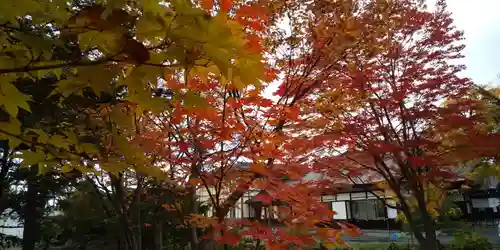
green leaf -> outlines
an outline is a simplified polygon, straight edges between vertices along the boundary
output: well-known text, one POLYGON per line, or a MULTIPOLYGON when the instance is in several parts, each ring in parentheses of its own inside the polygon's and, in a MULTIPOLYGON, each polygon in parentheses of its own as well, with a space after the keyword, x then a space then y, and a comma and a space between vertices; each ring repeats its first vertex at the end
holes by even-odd
POLYGON ((30 106, 27 101, 31 100, 31 96, 24 94, 17 89, 12 83, 8 82, 2 82, 0 85, 0 105, 3 105, 7 112, 13 117, 17 117, 18 108, 21 108, 31 112, 30 106))
POLYGON ((117 28, 112 30, 98 31, 89 31, 79 34, 78 37, 80 48, 83 51, 96 47, 104 53, 106 54, 113 55, 123 50, 125 44, 125 40, 123 39, 123 35, 126 31, 120 28, 117 28))
POLYGON ((10 138, 8 143, 9 147, 13 149, 18 147, 22 142, 22 140, 15 138, 10 138))
POLYGON ((49 138, 50 138, 48 134, 44 131, 40 129, 28 129, 27 132, 32 132, 38 135, 37 140, 40 144, 41 143, 45 144, 49 142, 49 138))
POLYGON ((26 150, 21 150, 20 152, 22 153, 21 158, 23 159, 20 166, 22 167, 26 167, 37 164, 45 160, 45 153, 41 151, 35 151, 37 152, 26 150))
POLYGON ((49 142, 50 143, 56 147, 61 148, 68 150, 69 150, 69 146, 70 146, 68 142, 65 137, 64 137, 60 135, 55 135, 50 137, 49 142))
POLYGON ((69 79, 62 80, 57 83, 57 87, 53 90, 49 96, 50 97, 57 94, 61 94, 63 97, 67 97, 73 94, 78 95, 82 95, 82 89, 86 86, 77 81, 76 81, 72 78, 67 78, 69 79))
POLYGON ((18 111, 18 107, 12 103, 4 103, 4 107, 6 111, 9 115, 13 117, 17 117, 18 111))
POLYGON ((6 133, 11 134, 5 138, 9 138, 11 137, 10 135, 16 136, 20 136, 21 134, 21 122, 18 120, 14 118, 12 118, 8 121, 10 122, 0 122, 0 132, 0 136, 2 136, 2 132, 1 131, 3 131, 6 133))
POLYGON ((74 132, 70 131, 65 131, 63 132, 67 138, 67 140, 73 144, 77 144, 78 142, 78 138, 76 134, 74 132))
POLYGON ((93 144, 87 143, 83 143, 79 145, 80 147, 80 152, 82 152, 86 153, 90 155, 94 155, 99 153, 99 150, 97 146, 93 144))
POLYGON ((184 105, 189 108, 197 107, 199 106, 203 106, 207 105, 206 100, 198 94, 191 91, 188 91, 184 96, 183 101, 184 99, 184 105))
POLYGON ((90 47, 96 43, 95 41, 99 35, 99 31, 96 31, 92 30, 90 31, 84 32, 79 34, 78 37, 80 50, 85 51, 87 51, 90 47))
MULTIPOLYGON (((38 78, 40 79, 47 76, 47 75, 51 74, 55 75, 59 80, 61 73, 62 75, 62 68, 60 67, 55 67, 53 68, 52 68, 44 70, 38 70, 36 71, 37 77, 38 78)), ((59 65, 63 63, 63 61, 53 60, 49 60, 51 61, 42 61, 34 64, 35 67, 52 66, 59 65)))
POLYGON ((14 36, 30 49, 31 53, 32 53, 33 59, 39 58, 41 55, 45 60, 49 60, 52 56, 52 47, 54 43, 48 39, 44 39, 44 37, 39 35, 32 34, 24 32, 16 32, 15 31, 14 36))
POLYGON ((63 173, 67 173, 72 171, 73 169, 72 167, 67 164, 63 165, 61 168, 61 172, 63 173))
POLYGON ((171 17, 164 17, 160 15, 155 16, 146 14, 146 15, 141 16, 138 20, 136 24, 136 33, 137 39, 142 40, 146 40, 156 42, 154 41, 160 42, 167 32, 167 28, 171 22, 173 18, 171 17))

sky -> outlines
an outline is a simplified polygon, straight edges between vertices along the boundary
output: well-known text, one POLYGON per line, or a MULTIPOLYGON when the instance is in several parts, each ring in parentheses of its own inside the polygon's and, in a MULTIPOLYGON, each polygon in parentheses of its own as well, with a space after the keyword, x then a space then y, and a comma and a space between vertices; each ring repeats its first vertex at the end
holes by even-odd
MULTIPOLYGON (((475 84, 491 87, 500 87, 500 0, 446 0, 448 6, 448 10, 452 13, 452 17, 458 29, 464 31, 464 42, 466 46, 463 52, 465 57, 462 62, 467 68, 462 74, 462 76, 471 78, 475 84)), ((266 91, 266 97, 273 99, 273 92, 279 87, 272 85, 266 91)), ((436 0, 427 0, 427 5, 431 8, 435 4, 436 0)))
MULTIPOLYGON (((463 62, 467 67, 464 76, 470 77, 476 84, 483 85, 487 84, 491 81, 491 86, 500 86, 500 78, 499 80, 500 69, 500 0, 447 0, 448 8, 452 13, 456 26, 464 32, 466 49, 464 51, 465 58, 463 62)), ((436 0, 428 0, 429 5, 436 0)))

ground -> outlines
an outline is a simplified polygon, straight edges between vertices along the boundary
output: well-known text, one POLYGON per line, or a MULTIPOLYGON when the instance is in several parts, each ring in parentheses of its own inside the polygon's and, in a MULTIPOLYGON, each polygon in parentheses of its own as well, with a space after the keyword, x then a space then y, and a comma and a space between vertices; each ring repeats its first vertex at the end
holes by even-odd
MULTIPOLYGON (((349 244, 354 246, 361 244, 388 244, 392 242, 399 244, 409 244, 411 241, 411 235, 395 230, 390 231, 386 230, 361 230, 361 235, 357 237, 343 237, 349 244)), ((474 228, 475 232, 482 236, 487 237, 488 239, 494 246, 499 247, 500 245, 500 237, 498 233, 497 227, 488 227, 484 228, 474 228)), ((452 240, 453 236, 449 234, 442 233, 438 235, 438 237, 441 243, 445 245, 449 243, 452 240)))

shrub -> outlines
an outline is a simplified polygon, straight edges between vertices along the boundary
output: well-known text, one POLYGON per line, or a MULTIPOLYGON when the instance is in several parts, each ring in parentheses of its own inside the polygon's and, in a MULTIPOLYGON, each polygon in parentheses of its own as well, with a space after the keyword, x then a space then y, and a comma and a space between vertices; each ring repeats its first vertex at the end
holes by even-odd
POLYGON ((392 243, 388 246, 387 250, 403 250, 403 248, 402 248, 396 244, 394 243, 392 243))
POLYGON ((459 233, 454 236, 454 237, 450 244, 446 249, 449 250, 493 250, 492 244, 489 242, 487 238, 478 235, 474 233, 459 233))

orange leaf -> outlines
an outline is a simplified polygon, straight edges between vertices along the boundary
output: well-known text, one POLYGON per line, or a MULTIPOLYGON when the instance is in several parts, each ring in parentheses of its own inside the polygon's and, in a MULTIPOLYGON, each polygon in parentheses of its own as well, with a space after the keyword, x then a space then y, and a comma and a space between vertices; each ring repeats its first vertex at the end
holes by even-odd
POLYGON ((262 164, 252 164, 250 167, 250 171, 251 171, 258 174, 263 175, 267 175, 268 173, 268 171, 266 167, 262 164))
POLYGON ((214 4, 213 0, 200 0, 200 5, 203 9, 210 10, 213 8, 213 4, 214 4))
POLYGON ((201 179, 199 178, 193 178, 191 179, 187 182, 191 185, 196 185, 200 183, 201 183, 201 179))
POLYGON ((255 188, 262 189, 266 186, 266 183, 263 181, 259 179, 257 179, 253 181, 253 185, 255 188))

